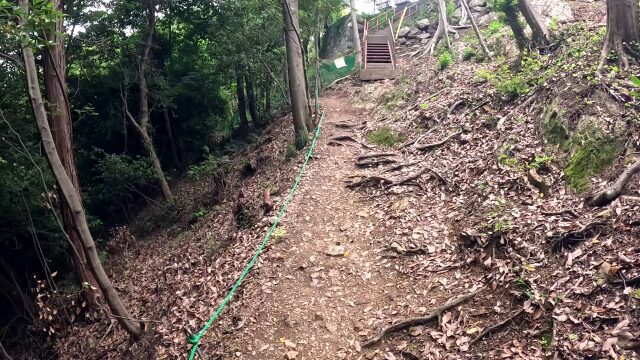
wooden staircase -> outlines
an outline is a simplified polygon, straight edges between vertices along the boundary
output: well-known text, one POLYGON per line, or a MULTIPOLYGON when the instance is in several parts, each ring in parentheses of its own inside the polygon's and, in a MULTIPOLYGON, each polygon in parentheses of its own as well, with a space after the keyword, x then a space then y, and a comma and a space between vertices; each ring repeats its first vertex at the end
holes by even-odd
POLYGON ((397 78, 401 72, 396 68, 396 62, 395 43, 391 25, 387 29, 368 32, 365 25, 365 31, 363 38, 363 61, 364 67, 360 72, 360 79, 366 81, 397 78))
POLYGON ((363 68, 360 69, 360 79, 364 81, 391 79, 397 78, 402 73, 397 68, 396 47, 395 42, 396 38, 396 34, 402 24, 403 19, 414 16, 419 13, 420 7, 426 5, 424 0, 403 8, 399 13, 394 8, 384 12, 369 21, 365 21, 362 44, 363 56, 363 68), (394 29, 394 21, 398 23, 398 29, 394 29))

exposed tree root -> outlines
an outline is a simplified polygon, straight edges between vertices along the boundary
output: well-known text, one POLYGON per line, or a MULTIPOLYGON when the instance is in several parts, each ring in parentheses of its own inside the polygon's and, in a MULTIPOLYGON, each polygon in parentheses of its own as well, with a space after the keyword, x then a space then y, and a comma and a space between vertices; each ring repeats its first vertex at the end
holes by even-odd
POLYGON ((332 137, 332 138, 328 140, 340 142, 348 141, 357 143, 361 143, 359 141, 348 135, 340 135, 338 136, 332 137))
POLYGON ((494 332, 500 331, 503 328, 512 322, 517 318, 524 314, 524 310, 519 310, 518 312, 499 323, 486 329, 479 334, 469 342, 469 345, 473 345, 482 339, 486 336, 494 332))
POLYGON ((373 158, 382 157, 386 157, 395 156, 398 154, 392 153, 375 153, 373 154, 368 154, 360 156, 358 156, 357 160, 358 162, 369 159, 373 158))
MULTIPOLYGON (((533 95, 510 112, 499 120, 497 124, 498 129, 502 129, 504 125, 504 123, 510 119, 516 113, 530 104, 535 100, 536 96, 534 95, 533 95)), ((535 89, 534 92, 535 94, 535 89)))
POLYGON ((384 329, 376 336, 363 344, 364 347, 369 347, 374 345, 381 341, 387 335, 412 327, 422 325, 426 325, 436 321, 439 323, 441 317, 444 312, 467 302, 476 296, 476 295, 484 290, 484 287, 477 290, 449 301, 444 305, 438 308, 427 316, 423 317, 412 318, 390 326, 384 329))
POLYGON ((552 250, 557 251, 563 248, 567 244, 574 244, 582 242, 601 231, 603 227, 607 226, 607 223, 600 221, 596 221, 585 225, 580 229, 553 236, 551 243, 552 250))
POLYGON ((463 99, 456 102, 450 107, 445 115, 441 121, 441 123, 444 123, 459 106, 467 103, 467 101, 463 99))
POLYGON ((640 276, 636 276, 636 277, 630 279, 626 279, 624 275, 621 272, 620 275, 621 279, 619 280, 614 280, 608 281, 612 284, 617 285, 621 285, 626 287, 631 286, 635 286, 640 284, 640 276))
POLYGON ((395 172, 402 169, 406 167, 410 167, 421 163, 424 161, 414 161, 416 162, 405 163, 399 164, 388 169, 382 172, 384 173, 382 174, 387 173, 395 172))
POLYGON ((627 350, 632 350, 636 352, 640 353, 640 339, 632 339, 634 340, 620 341, 616 345, 622 349, 627 350))
POLYGON ((640 159, 632 165, 623 172, 613 185, 597 194, 593 196, 586 199, 586 204, 590 206, 599 207, 607 205, 618 197, 619 197, 622 191, 626 185, 636 173, 640 172, 640 159))
POLYGON ((446 138, 441 141, 435 143, 422 145, 417 147, 416 148, 416 149, 422 151, 426 151, 439 147, 443 145, 453 138, 458 136, 463 133, 461 132, 463 131, 459 131, 450 135, 446 138))
POLYGON ((357 167, 361 168, 376 167, 376 166, 392 164, 398 162, 395 160, 386 158, 382 158, 380 159, 371 159, 360 161, 359 160, 356 164, 357 167))
POLYGON ((575 218, 580 218, 579 214, 575 211, 570 209, 564 209, 562 210, 554 211, 550 211, 542 210, 541 213, 542 215, 549 216, 565 215, 566 214, 570 215, 575 218))
POLYGON ((383 177, 375 176, 369 176, 365 177, 357 176, 352 176, 349 178, 362 178, 361 180, 353 182, 348 182, 347 187, 351 189, 362 187, 368 187, 383 186, 387 184, 393 184, 393 181, 383 177))

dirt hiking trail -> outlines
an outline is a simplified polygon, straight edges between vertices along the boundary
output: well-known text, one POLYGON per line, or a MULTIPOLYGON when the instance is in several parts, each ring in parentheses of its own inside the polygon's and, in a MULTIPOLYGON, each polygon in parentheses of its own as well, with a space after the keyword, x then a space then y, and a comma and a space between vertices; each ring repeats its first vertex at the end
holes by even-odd
POLYGON ((245 359, 275 359, 287 356, 298 359, 327 359, 346 358, 358 348, 358 339, 364 317, 368 311, 376 311, 391 301, 390 291, 400 282, 387 270, 376 254, 373 238, 377 220, 371 216, 367 203, 344 186, 344 179, 353 172, 353 164, 359 150, 352 146, 330 146, 330 139, 342 135, 353 135, 354 129, 366 121, 365 117, 337 95, 331 95, 323 99, 325 122, 314 154, 291 205, 280 226, 287 234, 275 241, 263 258, 266 263, 254 272, 249 289, 235 303, 233 317, 244 323, 241 328, 220 341, 230 347, 226 353, 245 359))

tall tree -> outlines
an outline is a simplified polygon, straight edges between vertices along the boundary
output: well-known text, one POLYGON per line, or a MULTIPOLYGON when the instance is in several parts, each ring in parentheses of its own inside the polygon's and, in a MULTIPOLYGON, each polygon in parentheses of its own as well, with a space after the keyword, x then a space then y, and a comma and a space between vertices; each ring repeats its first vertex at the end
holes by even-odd
POLYGON ((638 45, 640 41, 638 22, 638 6, 636 0, 607 0, 607 31, 601 56, 599 69, 604 64, 611 53, 615 52, 618 64, 623 68, 627 69, 629 65, 628 56, 638 58, 640 55, 633 47, 638 45))
POLYGON ((242 68, 240 65, 236 65, 236 70, 235 68, 236 76, 236 89, 238 104, 238 110, 240 121, 240 129, 243 131, 248 128, 247 107, 246 97, 245 92, 244 86, 245 82, 242 68))
POLYGON ((138 132, 141 137, 143 145, 149 156, 161 189, 162 195, 166 202, 173 203, 174 199, 155 149, 154 143, 149 131, 150 123, 149 94, 149 90, 147 80, 147 71, 150 69, 151 53, 156 26, 156 7, 155 0, 147 0, 148 32, 142 53, 139 57, 138 62, 138 76, 139 94, 140 116, 139 120, 136 120, 127 107, 127 96, 123 95, 122 98, 124 109, 127 117, 138 132))
POLYGON ((518 7, 523 15, 527 23, 532 31, 532 40, 535 46, 539 48, 549 45, 550 40, 550 36, 548 28, 535 8, 532 7, 530 0, 518 0, 518 7))
POLYGON ((351 19, 352 23, 353 33, 354 48, 356 52, 356 63, 359 69, 362 57, 362 52, 358 26, 357 20, 357 16, 355 6, 355 0, 350 0, 351 19))
POLYGON ((307 124, 310 118, 309 110, 307 102, 307 98, 306 81, 304 75, 304 64, 302 44, 299 29, 300 29, 298 17, 298 0, 282 0, 285 29, 285 34, 287 57, 289 88, 292 106, 293 119, 295 135, 295 144, 298 149, 302 149, 307 143, 309 139, 307 124))
MULTIPOLYGON (((63 35, 64 31, 62 17, 58 17, 45 34, 49 45, 44 52, 44 80, 45 96, 48 106, 49 119, 54 142, 64 168, 74 188, 80 193, 72 145, 72 126, 69 101, 67 93, 66 66, 66 60, 63 35)), ((90 303, 94 302, 94 296, 91 287, 97 287, 96 280, 86 266, 86 258, 82 249, 80 237, 75 228, 70 206, 66 201, 64 196, 60 196, 60 207, 65 232, 69 238, 72 249, 73 262, 76 273, 83 286, 85 299, 90 303)), ((61 0, 50 0, 51 6, 55 11, 63 12, 61 0)))
MULTIPOLYGON (((122 327, 135 339, 139 339, 143 332, 143 326, 132 319, 103 268, 98 256, 95 243, 89 229, 85 213, 80 195, 66 171, 57 150, 48 120, 40 87, 34 54, 30 44, 24 40, 22 47, 22 54, 25 70, 28 93, 46 157, 66 202, 70 206, 74 226, 82 242, 82 248, 88 261, 88 266, 95 278, 111 310, 122 327)), ((19 5, 24 15, 29 13, 29 0, 19 0, 19 5)), ((26 20, 22 16, 19 20, 21 26, 25 27, 26 20)))

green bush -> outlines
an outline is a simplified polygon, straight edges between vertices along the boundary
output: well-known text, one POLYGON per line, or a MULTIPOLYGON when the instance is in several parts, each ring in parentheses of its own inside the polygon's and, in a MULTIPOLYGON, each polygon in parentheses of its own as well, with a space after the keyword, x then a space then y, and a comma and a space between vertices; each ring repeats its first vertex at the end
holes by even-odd
POLYGON ((453 55, 450 51, 446 50, 448 51, 443 51, 440 55, 438 59, 438 69, 441 71, 449 67, 453 62, 453 55))
POLYGON ((488 31, 490 35, 494 35, 501 31, 506 25, 503 21, 499 20, 495 20, 488 25, 487 30, 488 31))
POLYGON ((391 147, 398 143, 404 142, 406 140, 406 136, 396 133, 387 127, 383 127, 379 129, 368 133, 367 136, 368 141, 377 145, 387 147, 391 147))
MULTIPOLYGON (((190 166, 187 172, 187 176, 189 180, 194 181, 200 180, 208 176, 213 174, 219 168, 221 164, 221 159, 210 154, 208 154, 204 160, 199 164, 190 166)), ((205 154, 209 151, 205 149, 205 154)))
POLYGON ((514 75, 513 77, 505 79, 500 79, 495 82, 495 86, 497 91, 504 96, 509 100, 513 100, 524 94, 528 93, 530 89, 528 83, 522 76, 518 75, 514 75))
POLYGON ((476 50, 470 47, 466 47, 463 54, 463 60, 467 61, 475 57, 476 55, 476 50))

